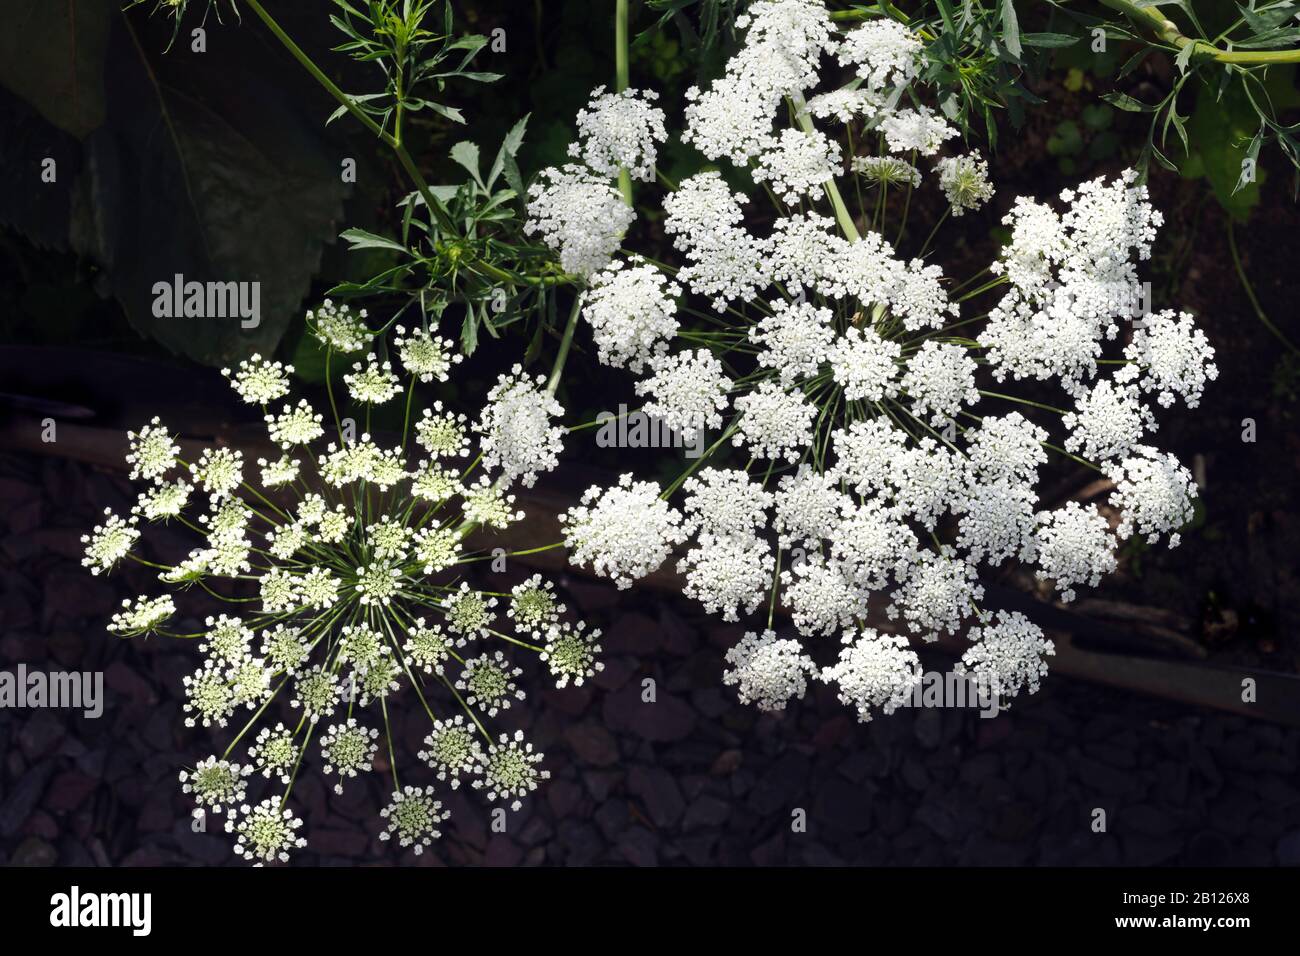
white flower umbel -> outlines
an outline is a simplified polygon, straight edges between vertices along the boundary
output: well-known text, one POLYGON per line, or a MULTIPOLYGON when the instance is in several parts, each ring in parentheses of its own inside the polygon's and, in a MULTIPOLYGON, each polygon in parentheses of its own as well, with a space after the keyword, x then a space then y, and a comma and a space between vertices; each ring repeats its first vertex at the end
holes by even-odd
POLYGON ((674 298, 681 295, 681 287, 667 279, 658 269, 646 264, 626 264, 619 259, 593 276, 584 297, 582 316, 591 326, 599 360, 606 365, 629 368, 633 373, 642 374, 647 363, 667 352, 667 341, 678 331, 674 298))
POLYGON ((1125 357, 1132 363, 1133 375, 1140 375, 1139 384, 1142 389, 1156 393, 1158 403, 1163 407, 1170 407, 1178 395, 1191 408, 1198 407, 1206 382, 1217 379, 1219 369, 1211 360, 1213 352, 1203 331, 1195 327, 1191 314, 1167 310, 1147 317, 1140 324, 1135 323, 1132 341, 1125 349, 1125 357))
POLYGON ((523 732, 517 730, 512 737, 502 733, 497 742, 490 744, 486 751, 478 754, 478 771, 471 784, 476 788, 484 790, 489 800, 511 801, 511 809, 518 810, 522 805, 521 798, 536 789, 540 782, 549 778, 549 771, 536 767, 543 760, 543 754, 534 751, 531 743, 525 742, 523 732))
MULTIPOLYGON (((828 633, 848 632, 850 645, 839 663, 819 670, 862 715, 893 707, 915 682, 916 659, 902 638, 868 629, 880 609, 918 643, 973 632, 989 654, 1007 618, 990 627, 981 578, 1029 565, 1067 600, 1117 567, 1117 540, 1137 534, 1176 541, 1192 513, 1195 488, 1182 464, 1148 446, 1160 408, 1199 403, 1216 374, 1211 347, 1191 317, 1172 309, 1152 314, 1138 267, 1151 256, 1162 219, 1134 170, 1082 183, 1049 198, 998 197, 980 154, 947 146, 960 132, 944 110, 952 91, 926 58, 929 34, 876 10, 839 24, 820 0, 757 0, 736 20, 741 42, 717 82, 687 91, 682 135, 714 168, 690 167, 662 198, 663 264, 624 249, 586 292, 597 351, 605 363, 632 367, 645 412, 695 441, 676 476, 591 490, 565 518, 570 559, 627 586, 675 554, 685 593, 728 621, 766 614, 767 623, 747 630, 766 647, 778 608, 791 613, 797 633, 782 662, 811 658, 828 633), (968 211, 1002 205, 1007 238, 985 269, 950 276, 942 227, 970 231, 968 211), (1049 462, 1066 459, 1095 469, 1114 481, 1115 532, 1096 507, 1042 501, 1049 462), (937 209, 941 223, 917 223, 918 211, 937 209)), ((619 147, 603 139, 586 172, 611 169, 608 157, 640 155, 643 129, 619 147)), ((675 456, 661 453, 643 472, 662 476, 675 456)), ((755 682, 745 696, 769 704, 755 682)), ((655 202, 649 185, 637 197, 642 206, 655 202)))
POLYGON ((684 540, 680 515, 661 498, 659 486, 653 482, 633 481, 630 473, 621 476, 617 485, 604 489, 594 485, 584 493, 580 505, 561 515, 566 545, 574 564, 591 566, 595 574, 613 579, 620 589, 629 588, 633 582, 657 569, 670 554, 674 546, 684 540))
POLYGON ((299 748, 295 741, 295 733, 282 723, 278 723, 274 728, 263 726, 256 737, 254 745, 249 748, 249 758, 255 768, 268 778, 275 777, 284 785, 289 785, 293 768, 296 763, 299 752, 299 748))
POLYGON ((450 656, 452 649, 460 643, 459 639, 451 637, 438 626, 426 626, 425 618, 417 618, 402 649, 408 664, 429 674, 443 675, 445 663, 450 656))
POLYGON ((759 483, 752 481, 745 471, 707 468, 683 483, 684 498, 683 509, 685 516, 684 529, 688 534, 703 530, 715 535, 732 536, 758 533, 767 523, 765 509, 771 505, 772 497, 759 483))
POLYGON ((346 303, 335 303, 327 298, 316 311, 307 311, 306 318, 308 327, 322 345, 334 351, 345 354, 359 351, 367 347, 374 338, 374 334, 366 324, 367 312, 363 309, 355 311, 346 303))
POLYGON ((111 570, 128 554, 141 534, 135 526, 135 518, 123 519, 109 508, 105 510, 105 521, 95 527, 89 535, 83 535, 80 540, 86 545, 82 563, 95 575, 111 570))
POLYGON ((798 461, 802 451, 812 440, 812 426, 817 414, 817 407, 806 400, 800 390, 784 390, 773 382, 762 382, 751 392, 736 399, 735 406, 740 416, 737 432, 732 439, 734 445, 743 445, 756 457, 798 461))
POLYGON ((827 635, 849 626, 866 615, 868 592, 857 584, 857 569, 851 562, 827 561, 819 555, 812 555, 781 574, 780 579, 795 626, 804 635, 827 635))
POLYGON ((702 531, 698 537, 698 545, 690 549, 677 566, 678 573, 687 576, 683 594, 699 601, 709 613, 719 613, 725 621, 737 621, 741 612, 751 614, 764 599, 774 566, 774 558, 766 541, 760 538, 739 536, 717 536, 702 531))
POLYGON ((921 173, 913 165, 897 157, 885 156, 865 156, 853 158, 851 165, 853 172, 860 174, 870 183, 888 186, 907 186, 916 187, 921 185, 921 173))
POLYGON ((463 692, 467 704, 481 709, 488 717, 493 717, 503 710, 509 709, 514 701, 524 699, 526 693, 517 687, 516 680, 522 673, 521 669, 510 665, 500 650, 495 652, 465 659, 463 672, 455 683, 456 690, 463 692))
POLYGON ((163 521, 178 516, 187 504, 194 489, 192 485, 182 479, 174 482, 162 482, 141 493, 136 506, 132 510, 134 514, 138 514, 150 521, 163 521))
POLYGON ((733 193, 716 170, 692 175, 664 200, 664 229, 674 240, 675 247, 686 255, 689 264, 678 272, 677 279, 698 295, 711 297, 712 308, 721 313, 729 300, 752 297, 766 282, 761 267, 762 244, 741 226, 745 196, 733 193))
POLYGON ((761 633, 747 632, 739 643, 727 652, 726 661, 729 666, 723 673, 723 684, 736 686, 741 703, 754 704, 765 711, 782 711, 791 699, 801 699, 806 692, 808 679, 816 670, 814 662, 802 650, 797 641, 778 638, 774 631, 766 630, 761 633))
POLYGON ((776 108, 769 92, 756 85, 748 85, 732 75, 716 80, 711 89, 702 91, 696 86, 686 90, 685 125, 682 135, 683 142, 692 145, 711 161, 725 157, 737 165, 744 165, 771 144, 771 128, 776 108))
POLYGON ((124 598, 121 610, 114 614, 107 628, 110 632, 129 637, 140 636, 157 631, 165 621, 175 613, 176 607, 171 595, 163 595, 152 599, 141 597, 134 600, 124 598))
POLYGON ((1054 642, 1044 639, 1040 628, 1019 612, 998 612, 995 623, 984 622, 980 627, 972 628, 969 637, 975 643, 964 654, 955 671, 972 676, 978 686, 1002 698, 1014 697, 1026 688, 1031 694, 1038 692, 1041 677, 1047 673, 1047 665, 1043 658, 1054 654, 1054 642))
POLYGON ((936 153, 944 141, 958 135, 958 131, 949 125, 942 117, 925 107, 914 109, 903 109, 886 116, 880 124, 891 152, 900 153, 918 153, 926 157, 936 153))
POLYGON ((423 739, 427 749, 419 752, 418 756, 436 771, 438 780, 447 782, 452 789, 457 789, 463 779, 472 777, 477 772, 483 760, 483 750, 474 725, 466 722, 463 715, 457 714, 453 718, 434 721, 432 732, 423 739))
POLYGON ((910 695, 922 676, 919 659, 904 637, 897 635, 881 634, 867 627, 859 633, 849 632, 844 635, 845 646, 841 651, 837 663, 822 670, 819 676, 823 682, 838 684, 840 702, 854 708, 860 721, 867 722, 873 718, 873 710, 878 709, 886 715, 893 713, 910 695))
MULTIPOLYGON (((328 414, 290 396, 292 368, 254 356, 226 375, 241 398, 260 409, 270 440, 287 450, 282 459, 244 474, 242 450, 231 447, 206 448, 187 461, 173 434, 156 418, 127 439, 132 477, 145 483, 128 517, 111 513, 83 538, 85 566, 96 575, 136 560, 180 593, 181 608, 171 594, 128 598, 107 625, 113 635, 182 639, 197 658, 183 681, 183 722, 228 735, 228 748, 180 775, 181 788, 203 808, 232 809, 228 824, 238 854, 254 862, 283 861, 302 843, 299 820, 284 809, 313 745, 335 788, 372 767, 384 737, 393 738, 388 716, 405 691, 433 724, 426 757, 444 780, 487 779, 492 799, 522 796, 546 776, 523 737, 503 742, 486 721, 527 697, 516 657, 531 653, 560 686, 583 683, 601 670, 599 632, 569 617, 552 584, 535 574, 511 593, 509 622, 496 619, 497 596, 476 591, 464 577, 478 566, 478 552, 465 550, 466 537, 503 528, 523 517, 506 482, 528 482, 555 465, 564 431, 555 421, 563 413, 544 383, 515 369, 496 384, 472 418, 425 399, 424 389, 446 380, 460 358, 434 328, 397 329, 393 347, 377 341, 362 312, 328 303, 308 315, 308 326, 324 345, 327 366, 341 354, 359 353, 342 389, 326 388, 328 414), (176 565, 156 564, 140 554, 143 521, 173 521, 170 531, 198 537, 176 565), (379 406, 404 394, 403 433, 391 442, 355 428, 379 406), (255 770, 284 784, 284 795, 245 805, 245 778, 255 770), (186 588, 231 605, 194 628, 186 588), (481 440, 482 454, 467 462, 474 432, 481 440), (272 719, 277 712, 294 715, 287 725, 272 719), (242 741, 248 759, 233 754, 242 741)), ((394 801, 384 812, 389 835, 419 851, 436 835, 436 825, 445 815, 427 791, 399 789, 393 766, 394 801)), ((657 565, 680 538, 678 517, 653 490, 648 497, 668 517, 657 565)), ((654 526, 637 505, 630 515, 636 534, 654 526)), ((651 558, 644 546, 632 541, 636 563, 651 558)))
POLYGON ((244 800, 247 788, 247 779, 253 770, 252 766, 240 764, 210 756, 197 762, 193 770, 178 773, 182 792, 191 795, 199 807, 211 809, 220 814, 225 806, 239 805, 244 800))
POLYGON ((250 358, 240 362, 236 371, 232 372, 229 368, 222 368, 222 374, 229 378, 235 390, 248 404, 265 405, 288 394, 290 387, 290 376, 294 371, 293 366, 286 366, 279 362, 265 360, 258 354, 253 354, 250 358))
POLYGON ((827 351, 834 382, 841 387, 846 401, 879 401, 883 398, 892 398, 899 392, 896 380, 902 348, 900 344, 882 339, 874 330, 853 326, 827 351))
POLYGON ((287 448, 296 445, 306 445, 319 439, 324 433, 323 416, 315 412, 306 400, 302 398, 296 406, 286 406, 278 416, 267 415, 265 419, 271 439, 287 448))
POLYGON ((179 448, 168 431, 163 426, 156 415, 149 424, 141 428, 139 432, 129 431, 127 435, 130 448, 126 456, 126 462, 131 465, 129 476, 132 480, 137 479, 158 480, 176 465, 179 448))
POLYGON ((923 46, 919 38, 899 22, 884 17, 868 21, 847 34, 836 50, 836 55, 842 64, 853 66, 869 88, 878 89, 888 86, 904 86, 916 74, 923 46))
POLYGON ((428 329, 417 329, 408 334, 403 326, 398 324, 394 341, 402 363, 408 373, 425 383, 435 380, 442 382, 447 381, 453 365, 463 360, 463 355, 453 351, 453 343, 447 338, 433 335, 428 329))
POLYGON ((652 91, 623 90, 617 93, 607 93, 604 87, 598 87, 592 94, 589 105, 577 114, 578 140, 570 145, 569 156, 582 160, 591 170, 610 178, 623 169, 634 179, 649 181, 653 179, 658 144, 666 138, 663 110, 653 105, 658 95, 652 91))
POLYGON ((378 835, 381 840, 395 839, 402 848, 410 848, 417 857, 441 835, 440 824, 449 816, 449 812, 442 809, 442 803, 435 798, 435 790, 431 785, 423 788, 407 786, 401 790, 393 791, 391 803, 379 813, 386 821, 386 828, 378 835))
POLYGON ((957 548, 965 553, 967 561, 972 564, 983 562, 996 566, 1010 558, 1026 561, 1032 559, 1036 551, 1034 537, 1036 496, 1031 486, 1010 481, 988 482, 977 481, 969 483, 960 504, 953 509, 963 511, 958 525, 957 548))
POLYGON ((522 367, 516 364, 509 375, 501 375, 493 389, 488 394, 488 403, 474 428, 481 436, 484 464, 487 469, 501 468, 501 480, 508 485, 518 478, 525 487, 531 487, 540 472, 548 471, 557 466, 565 429, 551 425, 551 419, 563 415, 564 409, 545 388, 546 376, 537 376, 535 380, 523 374, 522 367))
POLYGON ((760 155, 752 173, 755 182, 767 182, 774 192, 788 203, 795 204, 802 198, 818 190, 838 173, 840 166, 840 147, 816 131, 786 129, 779 135, 771 146, 760 155))
POLYGON ((457 414, 444 410, 441 402, 435 402, 432 407, 424 409, 415 427, 416 440, 431 456, 452 458, 468 456, 469 441, 466 417, 462 414, 457 414))
POLYGON ((191 473, 213 502, 219 502, 231 494, 243 481, 242 469, 243 463, 242 451, 227 448, 205 449, 196 464, 190 466, 191 473))
POLYGON ((773 497, 775 507, 772 527, 778 533, 780 544, 784 547, 800 544, 811 547, 819 540, 831 536, 839 522, 841 512, 851 506, 851 500, 837 488, 834 477, 803 464, 796 474, 781 476, 778 490, 773 497))
POLYGON ((442 600, 442 609, 446 617, 446 625, 451 632, 466 640, 487 636, 495 619, 496 598, 486 596, 470 588, 467 582, 462 582, 458 590, 451 592, 442 600))
POLYGON ((200 645, 201 650, 210 657, 228 664, 235 664, 250 656, 250 650, 254 637, 253 630, 245 626, 242 620, 225 614, 214 617, 210 616, 204 621, 207 628, 200 645))
POLYGON ((822 276, 827 262, 841 247, 843 241, 833 233, 834 220, 814 213, 793 213, 789 216, 776 219, 771 236, 756 241, 771 282, 788 286, 796 290, 815 284, 822 276))
POLYGON ((288 862, 291 850, 306 846, 306 840, 296 834, 303 822, 287 808, 283 808, 279 799, 272 797, 263 800, 255 806, 243 805, 238 812, 233 808, 229 810, 225 830, 235 835, 234 853, 261 867, 266 862, 288 862))
POLYGON ((547 663, 558 689, 562 689, 572 682, 574 686, 581 686, 585 681, 604 669, 604 664, 595 658, 602 648, 598 642, 601 633, 599 629, 586 633, 582 621, 575 625, 565 622, 561 624, 553 624, 547 632, 545 646, 540 658, 547 663))
POLYGON ((807 302, 788 303, 779 300, 771 304, 772 314, 765 317, 749 331, 749 340, 762 347, 757 357, 759 364, 776 370, 783 384, 793 383, 797 379, 809 377, 816 373, 826 359, 836 334, 832 326, 833 313, 828 309, 820 309, 807 302))
POLYGON ((1180 463, 1174 455, 1160 452, 1148 446, 1137 446, 1129 457, 1107 465, 1106 473, 1117 485, 1110 498, 1110 503, 1120 510, 1121 520, 1118 530, 1119 537, 1127 538, 1135 534, 1143 536, 1153 543, 1167 533, 1170 548, 1180 544, 1179 530, 1194 518, 1197 490, 1191 472, 1180 463))
POLYGON ((945 553, 921 552, 918 562, 909 568, 901 585, 892 595, 895 603, 891 608, 891 616, 901 614, 910 632, 922 635, 926 641, 936 640, 939 633, 956 633, 964 619, 974 612, 976 605, 983 598, 984 588, 975 582, 974 570, 965 562, 945 553))
POLYGON ((400 380, 393 370, 390 362, 385 361, 381 363, 375 355, 370 355, 365 362, 359 362, 355 364, 351 373, 344 375, 344 380, 353 399, 361 404, 372 405, 383 404, 398 395, 401 391, 400 380))
POLYGON ((993 197, 994 189, 988 178, 987 162, 975 153, 970 153, 958 156, 941 158, 935 165, 939 175, 939 184, 950 205, 953 216, 961 216, 965 211, 977 209, 984 205, 993 197))
POLYGON ((519 629, 536 637, 557 624, 567 607, 557 599, 553 583, 544 580, 540 574, 536 574, 511 589, 511 597, 507 613, 519 629))
POLYGON ((1094 507, 1085 507, 1072 500, 1062 508, 1039 514, 1036 547, 1039 569, 1036 573, 1039 579, 1052 579, 1063 601, 1069 602, 1075 599, 1075 585, 1097 586, 1103 577, 1116 569, 1117 563, 1115 556, 1117 542, 1106 518, 1094 507))
POLYGON ((540 234, 546 245, 556 252, 564 269, 585 278, 604 267, 618 246, 624 233, 634 218, 634 213, 607 179, 575 164, 567 164, 561 168, 547 168, 529 191, 527 232, 540 234))
POLYGON ((851 121, 855 116, 876 113, 882 106, 886 98, 881 92, 862 88, 847 87, 818 94, 808 100, 806 106, 809 114, 818 119, 835 118, 844 123, 851 121))
POLYGON ((1108 380, 1101 380, 1078 399, 1077 410, 1063 416, 1064 425, 1072 430, 1065 442, 1066 449, 1093 460, 1103 460, 1123 456, 1139 443, 1145 431, 1155 429, 1156 423, 1149 409, 1140 402, 1136 385, 1118 385, 1108 380))
POLYGON ((687 442, 693 440, 701 429, 721 427, 723 411, 727 406, 727 392, 731 383, 723 371, 720 361, 709 351, 702 349, 693 352, 677 353, 657 363, 655 374, 636 384, 637 394, 648 396, 644 411, 680 433, 687 442))
POLYGON ((364 727, 358 724, 355 718, 348 718, 346 722, 332 725, 321 738, 321 754, 324 762, 323 769, 326 774, 337 774, 340 778, 334 787, 336 793, 343 794, 343 779, 357 776, 359 772, 370 770, 378 747, 377 740, 379 733, 377 729, 364 727))
POLYGON ((939 425, 956 418, 963 405, 972 405, 979 401, 979 393, 975 386, 976 363, 961 346, 928 341, 907 361, 907 371, 902 378, 901 385, 913 402, 914 415, 927 417, 932 425, 939 425))

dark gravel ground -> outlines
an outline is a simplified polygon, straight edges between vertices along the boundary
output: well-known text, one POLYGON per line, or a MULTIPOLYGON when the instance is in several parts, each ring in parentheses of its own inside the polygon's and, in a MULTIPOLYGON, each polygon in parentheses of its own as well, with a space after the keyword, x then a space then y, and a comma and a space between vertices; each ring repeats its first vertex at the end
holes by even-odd
MULTIPOLYGON (((353 782, 335 796, 312 765, 300 777, 293 795, 311 845, 295 859, 300 864, 709 864, 1064 864, 1300 864, 1300 732, 1053 678, 1002 717, 986 721, 970 710, 906 710, 861 726, 824 690, 777 719, 740 706, 719 682, 723 653, 740 632, 700 616, 683 600, 663 601, 571 577, 560 582, 572 604, 605 632, 606 669, 590 687, 545 692, 512 711, 545 754, 553 778, 495 833, 484 800, 463 789, 446 795, 452 815, 435 850, 417 858, 378 840, 378 810, 388 796, 380 773, 353 782), (641 703, 643 678, 657 681, 657 702, 641 703), (1106 810, 1106 833, 1092 831, 1096 808, 1106 810)), ((0 863, 50 865, 221 865, 236 862, 225 834, 194 832, 175 775, 214 746, 203 732, 184 729, 180 708, 181 676, 193 668, 194 649, 172 641, 122 641, 105 634, 104 622, 130 586, 130 577, 93 578, 79 568, 79 536, 104 506, 124 496, 119 478, 65 462, 0 458, 0 668, 103 670, 107 702, 100 720, 56 710, 0 710, 0 863)), ((416 753, 427 721, 406 692, 394 704, 399 769, 419 783, 416 753)))

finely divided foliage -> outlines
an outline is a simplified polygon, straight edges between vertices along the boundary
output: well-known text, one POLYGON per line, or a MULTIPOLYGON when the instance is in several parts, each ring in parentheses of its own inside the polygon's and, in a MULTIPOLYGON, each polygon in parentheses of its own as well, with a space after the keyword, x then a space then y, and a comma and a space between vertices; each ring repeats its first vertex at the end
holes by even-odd
POLYGON ((995 201, 986 163, 976 152, 948 151, 957 132, 934 107, 940 91, 924 86, 924 46, 907 26, 881 15, 841 30, 819 0, 756 0, 737 21, 745 42, 713 84, 688 91, 682 139, 714 164, 730 165, 774 202, 776 222, 762 232, 751 227, 749 202, 713 167, 691 175, 662 197, 663 223, 681 262, 659 265, 617 248, 627 220, 591 214, 611 201, 619 167, 643 181, 665 136, 653 94, 595 92, 570 153, 583 162, 544 172, 541 184, 573 183, 589 200, 560 203, 555 185, 537 187, 530 211, 547 245, 588 277, 585 310, 602 362, 631 370, 647 411, 677 428, 710 431, 705 455, 667 487, 625 475, 611 488, 592 487, 564 519, 571 560, 625 586, 659 568, 682 542, 685 592, 729 621, 767 612, 767 628, 749 632, 728 654, 724 679, 744 701, 777 711, 815 680, 831 683, 863 721, 897 706, 918 679, 919 662, 904 635, 929 641, 965 630, 970 644, 958 668, 992 688, 1002 701, 1036 688, 1053 645, 1029 618, 986 606, 980 573, 1023 561, 1065 602, 1115 569, 1118 543, 1135 535, 1174 543, 1192 514, 1196 486, 1174 457, 1150 447, 1157 407, 1196 406, 1216 371, 1207 339, 1186 313, 1141 314, 1140 262, 1149 258, 1162 219, 1134 172, 1084 183, 1049 202, 1023 197, 1005 203, 1010 240, 985 271, 957 283, 930 248, 939 226, 919 247, 904 222, 890 222, 889 195, 936 188, 955 218, 995 201), (1044 503, 1035 486, 1048 453, 1067 455, 1112 479, 1107 512, 1091 502, 1044 503), (777 602, 785 603, 804 642, 778 638, 770 627, 777 602), (879 634, 865 623, 873 598, 898 624, 900 635, 879 634), (808 653, 837 633, 844 648, 823 667, 808 653))

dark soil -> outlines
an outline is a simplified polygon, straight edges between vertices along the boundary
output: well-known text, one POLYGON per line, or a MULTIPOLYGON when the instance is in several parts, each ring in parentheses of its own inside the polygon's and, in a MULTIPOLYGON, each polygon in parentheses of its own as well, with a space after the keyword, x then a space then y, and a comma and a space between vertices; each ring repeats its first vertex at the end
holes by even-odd
MULTIPOLYGON (((533 696, 514 711, 546 757, 553 778, 495 833, 484 800, 464 789, 444 795, 453 814, 438 845, 418 859, 378 840, 378 810, 387 799, 384 763, 337 795, 323 782, 317 758, 310 756, 292 796, 311 844, 295 863, 546 864, 1242 864, 1300 864, 1300 732, 1048 677, 1040 693, 993 720, 962 710, 905 710, 862 726, 823 688, 779 718, 741 706, 720 683, 723 651, 740 636, 681 600, 663 601, 578 578, 561 579, 568 600, 605 633, 606 669, 591 686, 533 696), (656 680, 656 703, 641 703, 642 680, 656 680), (1105 811, 1106 832, 1093 831, 1097 810, 1105 811)), ((225 834, 195 831, 176 774, 216 746, 203 732, 183 728, 180 677, 196 665, 195 650, 176 641, 115 639, 104 632, 105 619, 132 587, 130 574, 92 578, 79 566, 79 536, 105 505, 124 498, 121 478, 64 462, 5 457, 0 469, 0 666, 104 671, 107 702, 100 720, 55 710, 0 709, 0 865, 224 865, 236 862, 225 834)), ((422 783, 416 751, 428 720, 407 690, 391 704, 403 782, 422 783)), ((528 674, 524 687, 542 687, 541 674, 528 674)))

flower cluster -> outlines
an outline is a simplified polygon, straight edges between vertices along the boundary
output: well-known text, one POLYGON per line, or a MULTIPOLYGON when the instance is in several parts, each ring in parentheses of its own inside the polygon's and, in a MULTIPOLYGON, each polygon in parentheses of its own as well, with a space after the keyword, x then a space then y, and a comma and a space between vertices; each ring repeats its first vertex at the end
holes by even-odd
MULTIPOLYGON (((913 206, 902 194, 926 186, 917 157, 932 157, 933 183, 957 218, 995 200, 986 162, 976 153, 938 155, 957 133, 926 100, 923 40, 905 25, 881 15, 842 32, 819 0, 757 0, 737 23, 747 29, 743 45, 710 88, 688 90, 683 138, 713 161, 727 161, 775 200, 770 229, 716 168, 690 175, 663 198, 662 226, 682 261, 662 269, 630 253, 590 272, 587 312, 601 361, 631 370, 648 414, 704 441, 709 451, 668 487, 625 474, 612 488, 592 487, 563 518, 570 559, 624 586, 660 568, 676 551, 685 593, 730 621, 766 611, 767 627, 749 632, 728 654, 725 682, 763 709, 780 709, 817 680, 833 685, 861 719, 895 708, 918 680, 918 661, 908 642, 964 633, 971 645, 960 666, 1007 698, 1036 690, 1052 645, 1027 617, 985 609, 981 574, 1023 562, 1065 602, 1118 567, 1118 542, 1135 534, 1177 542, 1197 491, 1178 460, 1149 446, 1157 405, 1197 404, 1216 373, 1212 349, 1189 315, 1173 311, 1142 315, 1138 264, 1148 258, 1162 219, 1133 171, 1063 191, 1055 203, 1019 197, 1004 216, 1011 238, 985 272, 962 284, 948 278, 925 244, 896 245, 909 232, 886 219, 913 206), (1047 508, 1036 487, 1053 448, 1113 480, 1108 509, 1073 501, 1047 508), (778 604, 787 608, 800 637, 842 636, 839 660, 819 667, 798 638, 776 635, 771 624, 778 604), (899 632, 889 635, 867 625, 874 598, 899 632), (1006 381, 1031 383, 1033 399, 1016 395, 1006 381), (1055 406, 1040 390, 1051 383, 1064 392, 1055 406), (844 197, 869 196, 855 216, 844 197)), ((583 118, 573 155, 646 157, 649 127, 632 123, 622 150, 583 118)), ((598 89, 585 116, 610 110, 608 95, 598 89)))
MULTIPOLYGON (((129 436, 128 466, 145 486, 129 515, 108 514, 85 538, 85 564, 95 575, 136 560, 181 593, 194 585, 232 609, 197 623, 170 594, 127 600, 108 626, 114 634, 192 638, 200 659, 184 681, 186 725, 226 729, 230 745, 180 773, 180 784, 200 810, 223 813, 237 853, 255 863, 283 861, 304 844, 301 821, 288 806, 303 757, 315 758, 340 793, 347 781, 370 772, 389 729, 390 701, 410 683, 433 723, 422 758, 440 783, 465 783, 513 806, 547 776, 538 753, 520 737, 492 736, 484 722, 527 697, 514 655, 534 653, 559 687, 581 683, 601 670, 599 632, 568 619, 552 585, 537 575, 502 596, 479 592, 458 577, 476 557, 466 538, 477 526, 504 527, 522 517, 509 490, 556 466, 564 431, 552 423, 563 411, 543 379, 531 379, 517 367, 491 390, 477 422, 444 409, 440 402, 412 408, 417 383, 446 380, 456 360, 449 342, 425 329, 397 329, 393 362, 364 353, 341 378, 360 415, 407 395, 406 430, 395 443, 349 433, 331 392, 329 415, 315 412, 305 399, 289 402, 292 368, 254 355, 225 373, 239 397, 262 412, 270 441, 281 457, 249 467, 241 450, 215 446, 185 462, 178 440, 157 418, 129 436), (173 566, 141 556, 143 524, 172 521, 200 536, 189 555, 173 566), (246 799, 253 779, 281 789, 259 800, 246 799), (465 462, 475 436, 480 457, 465 462)), ((437 838, 446 815, 434 787, 398 786, 395 767, 382 836, 419 853, 437 838)), ((329 355, 360 352, 376 341, 362 313, 326 301, 307 322, 329 355)))

